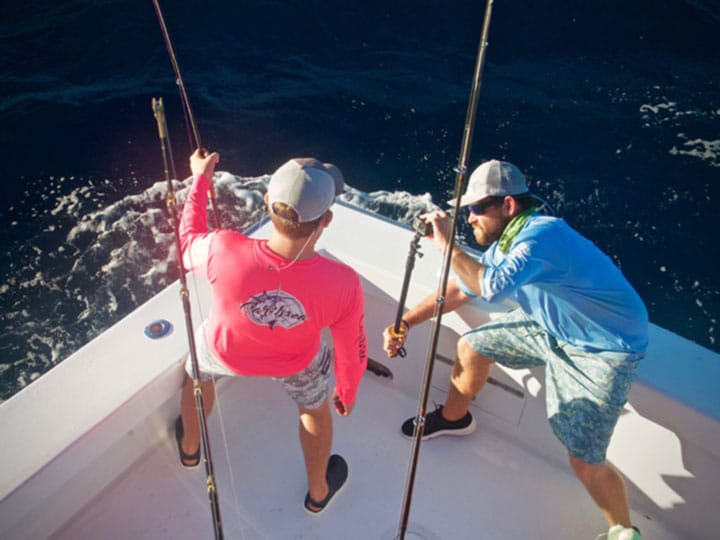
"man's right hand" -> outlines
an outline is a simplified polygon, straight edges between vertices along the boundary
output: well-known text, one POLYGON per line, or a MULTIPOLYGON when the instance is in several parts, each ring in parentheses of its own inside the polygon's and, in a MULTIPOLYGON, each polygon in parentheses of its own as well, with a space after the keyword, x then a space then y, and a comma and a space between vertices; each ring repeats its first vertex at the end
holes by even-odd
POLYGON ((395 330, 395 326, 394 324, 386 328, 383 332, 383 349, 390 358, 397 357, 399 349, 403 348, 409 328, 407 322, 403 321, 402 322, 397 333, 395 330))
POLYGON ((207 179, 212 180, 214 173, 215 166, 219 161, 219 154, 215 152, 208 154, 205 150, 198 149, 190 156, 190 167, 193 175, 204 175, 207 179))
POLYGON ((432 225, 432 232, 429 236, 433 241, 437 248, 442 253, 444 253, 449 241, 450 223, 450 216, 445 212, 441 210, 436 210, 419 216, 420 219, 432 225))

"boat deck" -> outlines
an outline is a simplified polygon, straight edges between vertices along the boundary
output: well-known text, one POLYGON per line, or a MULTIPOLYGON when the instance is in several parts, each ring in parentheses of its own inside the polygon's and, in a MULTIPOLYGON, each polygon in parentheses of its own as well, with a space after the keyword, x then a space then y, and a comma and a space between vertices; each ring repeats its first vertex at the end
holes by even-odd
MULTIPOLYGON (((306 515, 302 505, 307 487, 297 433, 297 417, 294 405, 275 382, 261 379, 224 380, 218 394, 223 417, 222 427, 216 410, 209 426, 225 538, 262 539, 393 538, 397 532, 411 445, 399 432, 400 421, 414 414, 417 400, 393 390, 392 381, 380 380, 369 374, 362 384, 355 411, 349 418, 335 417, 334 451, 344 456, 350 465, 350 481, 321 516, 306 515)), ((478 430, 467 438, 442 437, 422 443, 407 538, 478 538, 593 538, 592 531, 604 532, 604 523, 597 509, 568 468, 541 459, 526 449, 509 443, 502 435, 484 427, 481 418, 478 430)), ((180 466, 169 425, 166 437, 148 451, 53 538, 57 540, 175 538, 211 538, 213 533, 203 465, 191 471, 180 466)), ((649 539, 668 540, 676 538, 640 516, 634 516, 649 539)), ((441 392, 433 389, 434 399, 442 400, 441 392)))

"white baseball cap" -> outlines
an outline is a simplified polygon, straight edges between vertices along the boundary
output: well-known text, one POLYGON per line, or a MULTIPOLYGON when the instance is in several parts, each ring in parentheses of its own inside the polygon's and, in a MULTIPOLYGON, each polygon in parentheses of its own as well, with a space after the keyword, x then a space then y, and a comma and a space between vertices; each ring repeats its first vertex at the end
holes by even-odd
MULTIPOLYGON (((473 171, 470 177, 467 188, 460 200, 460 206, 464 207, 491 196, 519 195, 529 192, 526 177, 516 166, 508 162, 493 159, 483 163, 473 171)), ((455 205, 455 201, 450 201, 451 205, 455 205)))
POLYGON ((293 158, 277 169, 271 177, 268 187, 268 202, 271 209, 274 202, 284 203, 294 209, 297 214, 300 223, 314 221, 323 215, 333 204, 336 196, 344 191, 344 178, 338 167, 330 163, 323 163, 313 158, 293 158))

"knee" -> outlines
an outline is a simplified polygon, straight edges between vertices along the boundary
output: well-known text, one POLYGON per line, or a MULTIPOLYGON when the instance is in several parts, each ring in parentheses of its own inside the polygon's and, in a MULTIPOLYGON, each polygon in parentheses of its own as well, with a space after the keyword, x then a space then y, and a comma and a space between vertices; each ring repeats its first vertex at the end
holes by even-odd
POLYGON ((570 464, 578 478, 585 483, 590 483, 605 470, 607 464, 592 464, 579 459, 571 455, 569 455, 570 464))
POLYGON ((468 342, 463 338, 459 338, 457 345, 457 357, 459 362, 464 365, 488 365, 494 363, 491 359, 476 352, 468 342))
POLYGON ((492 360, 475 352, 472 348, 462 337, 458 342, 457 349, 457 357, 453 366, 451 377, 456 386, 461 386, 466 392, 475 394, 486 380, 492 360))
POLYGON ((299 415, 303 417, 318 419, 326 415, 329 415, 330 411, 328 399, 326 398, 319 405, 309 408, 303 405, 297 404, 299 415))

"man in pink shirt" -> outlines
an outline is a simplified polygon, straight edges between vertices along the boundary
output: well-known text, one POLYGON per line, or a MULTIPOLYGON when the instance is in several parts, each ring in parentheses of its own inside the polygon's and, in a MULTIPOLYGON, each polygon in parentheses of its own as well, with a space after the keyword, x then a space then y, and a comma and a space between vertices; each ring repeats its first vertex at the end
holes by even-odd
MULTIPOLYGON (((214 397, 213 376, 267 376, 279 381, 297 405, 300 417, 300 441, 304 456, 309 489, 304 503, 307 512, 320 513, 347 480, 347 464, 340 455, 330 455, 332 443, 332 420, 328 399, 328 384, 333 351, 322 341, 321 330, 328 327, 333 335, 336 384, 332 394, 334 408, 340 416, 349 416, 354 406, 356 392, 367 362, 363 296, 359 278, 352 268, 315 253, 315 243, 333 218, 330 208, 345 184, 337 167, 309 158, 298 158, 288 161, 272 175, 265 198, 274 231, 268 240, 251 239, 238 232, 227 230, 207 231, 207 192, 220 156, 196 151, 190 158, 193 180, 183 212, 179 230, 185 267, 208 277, 212 291, 212 304, 208 318, 197 330, 195 342, 207 415, 212 408, 214 397)), ((186 467, 198 466, 200 459, 200 434, 193 394, 190 361, 188 357, 181 399, 181 416, 176 423, 176 436, 181 462, 186 467)))

